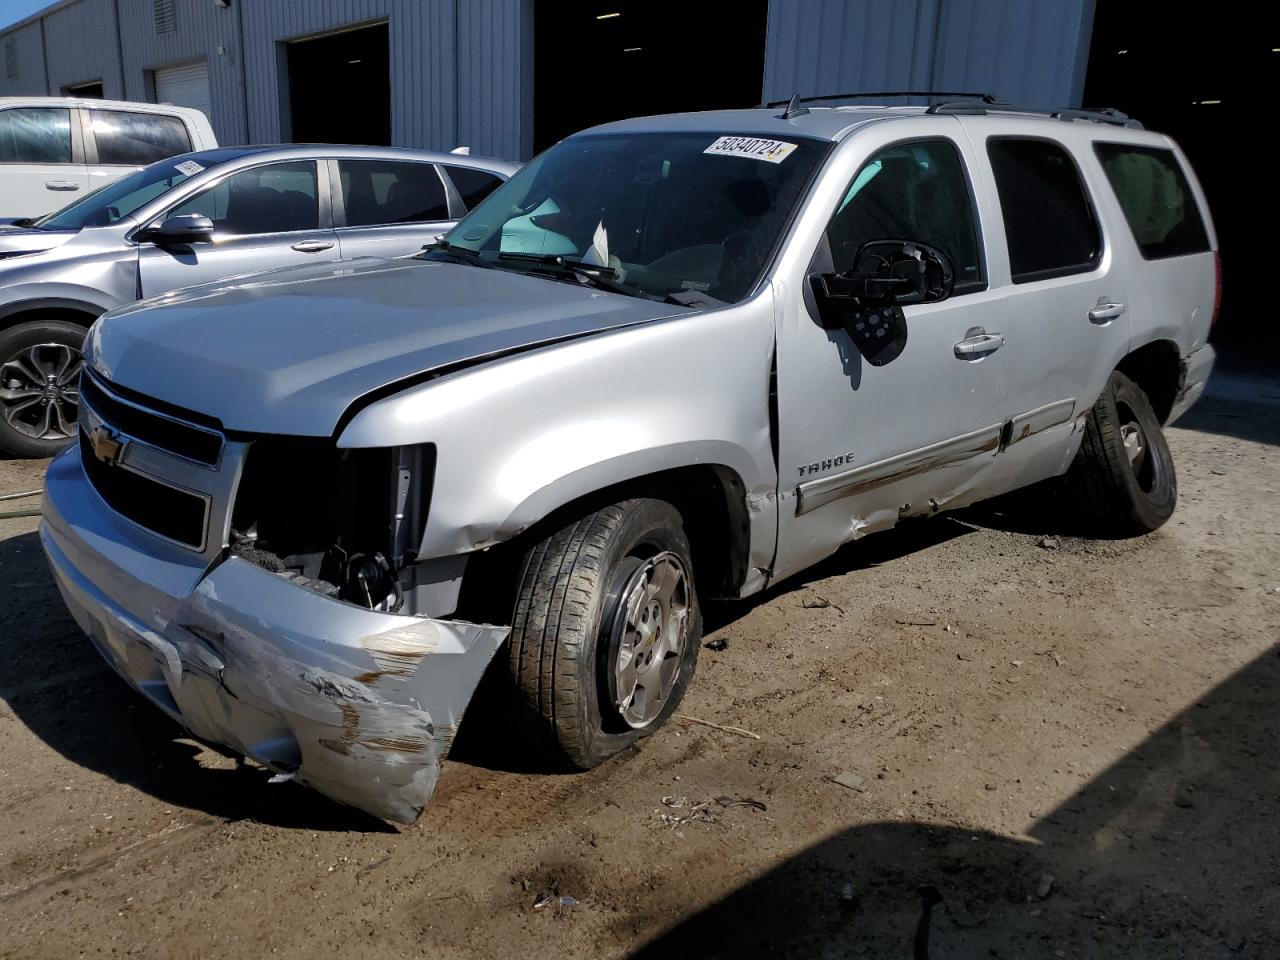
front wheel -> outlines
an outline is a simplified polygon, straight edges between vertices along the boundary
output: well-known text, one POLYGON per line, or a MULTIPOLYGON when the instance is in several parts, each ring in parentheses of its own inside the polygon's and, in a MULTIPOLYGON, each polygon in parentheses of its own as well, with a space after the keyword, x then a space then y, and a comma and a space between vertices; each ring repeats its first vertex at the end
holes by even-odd
POLYGON ((1081 447, 1067 475, 1067 484, 1082 513, 1104 533, 1122 536, 1145 534, 1158 528, 1172 515, 1177 499, 1177 486, 1173 460, 1159 422, 1144 391, 1129 377, 1118 371, 1113 372, 1088 418, 1081 447))
POLYGON ((660 727, 679 705, 693 673, 701 635, 701 618, 688 542, 679 513, 664 500, 634 499, 611 505, 576 520, 534 546, 526 555, 519 583, 510 644, 509 666, 523 739, 540 760, 567 769, 589 769, 660 727))
POLYGON ((85 327, 59 320, 34 320, 0 331, 0 452, 13 456, 35 458, 53 456, 76 437, 80 371, 83 364, 81 352, 86 333, 85 327))

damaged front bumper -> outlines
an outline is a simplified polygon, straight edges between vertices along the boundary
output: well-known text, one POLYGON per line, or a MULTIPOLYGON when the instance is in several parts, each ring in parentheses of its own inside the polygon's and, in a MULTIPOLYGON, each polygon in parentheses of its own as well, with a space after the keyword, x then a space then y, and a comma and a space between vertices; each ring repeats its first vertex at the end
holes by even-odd
POLYGON ((110 512, 87 483, 75 448, 54 459, 47 474, 41 539, 60 590, 72 614, 113 668, 128 682, 197 737, 225 745, 340 802, 392 821, 413 822, 427 803, 465 707, 508 628, 386 614, 341 603, 235 557, 206 570, 200 558, 189 559, 110 512))

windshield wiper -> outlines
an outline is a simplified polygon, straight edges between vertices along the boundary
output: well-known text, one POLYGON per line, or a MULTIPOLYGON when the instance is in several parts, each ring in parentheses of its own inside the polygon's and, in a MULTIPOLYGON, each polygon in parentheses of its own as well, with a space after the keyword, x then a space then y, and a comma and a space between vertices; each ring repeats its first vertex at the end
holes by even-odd
POLYGON ((485 259, 477 252, 468 248, 455 246, 445 239, 440 239, 423 246, 419 258, 431 253, 442 253, 453 258, 459 262, 491 270, 495 265, 490 261, 485 259))
POLYGON ((527 262, 571 274, 591 286, 611 292, 634 297, 659 300, 663 299, 647 293, 636 286, 616 279, 617 272, 614 268, 553 254, 533 254, 510 252, 502 252, 497 255, 499 260, 527 262))

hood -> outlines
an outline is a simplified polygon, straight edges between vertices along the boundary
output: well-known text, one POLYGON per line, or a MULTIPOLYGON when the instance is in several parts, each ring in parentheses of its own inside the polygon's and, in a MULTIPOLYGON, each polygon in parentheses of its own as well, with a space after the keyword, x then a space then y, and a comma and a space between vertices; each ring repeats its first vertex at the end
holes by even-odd
POLYGON ((228 430, 311 436, 331 436, 348 405, 369 392, 437 368, 565 339, 692 311, 686 308, 502 270, 411 259, 365 259, 284 269, 250 278, 189 288, 113 311, 94 325, 85 350, 88 364, 110 382, 175 406, 217 418, 228 430))
POLYGON ((22 254, 41 252, 59 246, 76 236, 75 231, 47 231, 22 228, 10 225, 0 225, 0 261, 22 254))

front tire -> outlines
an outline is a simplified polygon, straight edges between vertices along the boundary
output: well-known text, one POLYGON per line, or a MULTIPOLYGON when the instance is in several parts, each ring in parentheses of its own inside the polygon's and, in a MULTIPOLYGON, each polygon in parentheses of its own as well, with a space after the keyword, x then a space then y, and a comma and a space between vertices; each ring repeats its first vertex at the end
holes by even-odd
POLYGON ((52 457, 75 439, 77 430, 79 373, 83 364, 81 352, 86 334, 85 327, 61 320, 34 320, 0 331, 0 451, 7 455, 28 458, 52 457))
POLYGON ((1171 517, 1177 502, 1177 483, 1173 460, 1159 422, 1144 391, 1124 373, 1114 371, 1088 418, 1082 445, 1068 473, 1067 484, 1082 513, 1103 533, 1115 536, 1136 536, 1156 530, 1171 517))
POLYGON ((694 671, 702 627, 688 540, 678 511, 664 500, 634 499, 607 506, 563 527, 532 548, 525 557, 518 586, 510 644, 509 665, 520 731, 527 746, 541 763, 568 769, 587 770, 658 729, 679 705, 694 671))

